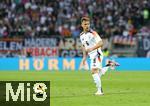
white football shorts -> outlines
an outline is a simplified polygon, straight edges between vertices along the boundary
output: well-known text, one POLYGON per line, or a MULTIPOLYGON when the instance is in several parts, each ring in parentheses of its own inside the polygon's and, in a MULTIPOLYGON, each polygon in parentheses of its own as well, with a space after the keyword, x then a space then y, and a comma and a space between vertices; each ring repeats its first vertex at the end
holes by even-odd
POLYGON ((90 67, 91 69, 96 68, 101 69, 102 68, 102 64, 103 56, 101 55, 99 56, 98 56, 95 58, 91 59, 90 63, 90 67))

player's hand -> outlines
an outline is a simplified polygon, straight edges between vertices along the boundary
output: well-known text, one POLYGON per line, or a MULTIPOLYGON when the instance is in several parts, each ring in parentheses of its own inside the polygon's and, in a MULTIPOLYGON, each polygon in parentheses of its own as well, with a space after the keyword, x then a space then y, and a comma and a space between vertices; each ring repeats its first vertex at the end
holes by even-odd
POLYGON ((85 65, 86 61, 86 58, 83 58, 81 62, 82 65, 85 65))

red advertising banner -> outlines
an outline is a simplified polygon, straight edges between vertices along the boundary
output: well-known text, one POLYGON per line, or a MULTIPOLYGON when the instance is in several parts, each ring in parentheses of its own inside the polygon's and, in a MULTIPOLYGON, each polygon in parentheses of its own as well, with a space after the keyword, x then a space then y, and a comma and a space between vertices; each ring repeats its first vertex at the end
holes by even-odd
POLYGON ((58 56, 58 48, 56 47, 31 47, 27 48, 24 48, 24 53, 28 53, 32 56, 43 56, 54 57, 58 56))

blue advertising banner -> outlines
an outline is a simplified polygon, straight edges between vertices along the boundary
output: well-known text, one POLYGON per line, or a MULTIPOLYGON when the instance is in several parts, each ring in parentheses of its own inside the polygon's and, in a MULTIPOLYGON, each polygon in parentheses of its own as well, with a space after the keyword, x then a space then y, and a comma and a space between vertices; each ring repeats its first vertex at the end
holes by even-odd
MULTIPOLYGON (((75 70, 75 71, 82 70, 90 70, 90 60, 87 60, 87 62, 85 66, 83 67, 81 64, 81 62, 82 58, 1 58, 0 61, 0 71, 49 71, 56 70, 60 71, 75 70)), ((116 70, 121 71, 150 71, 150 58, 115 58, 115 61, 119 62, 121 64, 120 66, 116 68, 116 70)), ((107 59, 106 57, 103 62, 103 66, 104 66, 107 59)))

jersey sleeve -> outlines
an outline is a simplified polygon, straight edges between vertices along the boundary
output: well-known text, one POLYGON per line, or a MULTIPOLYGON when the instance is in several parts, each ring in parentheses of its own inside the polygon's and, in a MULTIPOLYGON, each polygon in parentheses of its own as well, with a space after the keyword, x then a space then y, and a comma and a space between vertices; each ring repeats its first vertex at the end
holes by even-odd
POLYGON ((101 37, 99 35, 96 31, 92 31, 92 35, 93 34, 96 41, 97 42, 102 41, 101 37))

